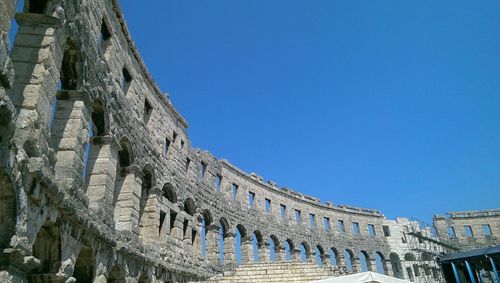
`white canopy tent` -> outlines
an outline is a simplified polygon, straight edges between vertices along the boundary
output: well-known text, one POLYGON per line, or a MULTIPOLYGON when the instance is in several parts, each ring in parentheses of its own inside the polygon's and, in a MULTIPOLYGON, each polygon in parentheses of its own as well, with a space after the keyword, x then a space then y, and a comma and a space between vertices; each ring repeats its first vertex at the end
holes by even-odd
POLYGON ((311 283, 368 283, 407 283, 411 282, 393 277, 392 277, 377 273, 371 272, 361 272, 363 273, 358 273, 350 275, 336 277, 320 280, 314 281, 309 282, 311 283))

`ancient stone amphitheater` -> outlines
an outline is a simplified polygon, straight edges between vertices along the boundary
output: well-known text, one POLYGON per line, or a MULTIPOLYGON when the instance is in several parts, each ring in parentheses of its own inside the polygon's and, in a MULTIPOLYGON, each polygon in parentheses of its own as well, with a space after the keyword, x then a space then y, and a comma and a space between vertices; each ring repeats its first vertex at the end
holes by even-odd
MULTIPOLYGON (((438 282, 444 280, 435 259, 440 253, 460 249, 440 236, 446 235, 447 224, 443 224, 436 237, 431 230, 405 218, 388 221, 380 211, 325 203, 315 198, 283 188, 254 174, 243 172, 226 160, 218 160, 208 152, 193 148, 186 134, 187 122, 176 110, 166 95, 160 91, 137 52, 116 0, 26 0, 21 11, 16 12, 17 0, 0 0, 0 256, 0 282, 177 282, 200 281, 225 282, 300 282, 366 270, 377 271, 418 282, 438 282), (13 43, 8 41, 13 19, 19 26, 13 43)), ((497 238, 482 239, 478 236, 474 245, 488 245, 499 242, 497 238)), ((490 225, 494 236, 500 233, 497 211, 492 213, 496 222, 490 225)), ((449 224, 454 219, 435 218, 449 224)))

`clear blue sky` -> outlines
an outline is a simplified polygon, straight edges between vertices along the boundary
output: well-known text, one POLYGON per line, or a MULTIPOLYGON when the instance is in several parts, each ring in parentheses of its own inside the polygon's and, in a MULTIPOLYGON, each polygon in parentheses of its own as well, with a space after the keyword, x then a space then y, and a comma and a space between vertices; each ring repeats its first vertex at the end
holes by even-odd
POLYGON ((173 103, 190 124, 188 131, 194 146, 209 150, 218 157, 227 159, 247 172, 255 172, 279 184, 335 203, 379 209, 389 217, 416 217, 430 223, 433 214, 456 210, 497 208, 500 203, 500 1, 392 1, 200 0, 135 1, 123 0, 121 4, 131 33, 146 63, 162 90, 170 93, 173 103))

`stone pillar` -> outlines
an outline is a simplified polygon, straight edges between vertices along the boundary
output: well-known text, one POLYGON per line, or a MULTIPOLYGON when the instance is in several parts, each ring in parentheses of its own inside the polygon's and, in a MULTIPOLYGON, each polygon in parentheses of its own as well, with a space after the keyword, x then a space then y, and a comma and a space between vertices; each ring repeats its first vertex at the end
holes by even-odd
MULTIPOLYGON (((114 211, 115 229, 122 231, 134 231, 135 235, 139 233, 138 226, 139 211, 141 192, 141 186, 142 182, 141 178, 142 174, 138 167, 132 165, 132 166, 125 167, 120 169, 115 188, 116 200, 114 211)), ((167 215, 166 219, 169 219, 169 215, 167 215)))
POLYGON ((56 109, 51 130, 51 147, 56 151, 55 176, 65 189, 74 189, 83 187, 85 145, 88 143, 88 126, 90 118, 89 114, 83 102, 83 93, 78 91, 60 91, 57 96, 56 109))
POLYGON ((197 221, 193 224, 193 231, 196 231, 196 234, 194 235, 195 239, 192 239, 193 247, 193 254, 196 256, 202 256, 202 242, 201 238, 202 234, 202 228, 201 217, 197 216, 196 215, 193 219, 197 221))
POLYGON ((325 252, 322 256, 321 254, 321 261, 324 266, 332 266, 330 259, 330 254, 326 253, 325 252))
POLYGON ((377 271, 377 267, 376 260, 374 259, 367 259, 367 263, 369 271, 377 272, 375 271, 377 271))
POLYGON ((389 260, 385 260, 385 264, 384 266, 386 269, 386 275, 390 276, 397 277, 393 270, 392 266, 392 262, 389 260))
POLYGON ((89 207, 97 213, 102 220, 113 226, 113 217, 114 209, 112 206, 114 194, 117 161, 118 157, 118 144, 114 142, 111 136, 97 136, 90 138, 90 145, 89 158, 87 162, 87 171, 86 175, 87 181, 87 189, 86 193, 89 199, 89 207))
POLYGON ((158 233, 160 242, 161 241, 164 241, 166 238, 167 232, 169 228, 170 222, 170 210, 171 209, 167 208, 164 210, 160 210, 160 223, 159 223, 161 228, 158 233), (163 223, 161 219, 161 213, 164 213, 165 215, 163 221, 163 223))
POLYGON ((174 238, 179 240, 183 240, 183 225, 184 217, 181 211, 177 214, 177 216, 174 221, 173 226, 170 232, 170 236, 174 238))
POLYGON ((284 247, 280 246, 275 246, 274 249, 275 255, 275 259, 277 262, 284 261, 286 258, 286 251, 284 247))
POLYGON ((186 214, 185 216, 184 214, 183 229, 183 242, 187 245, 191 245, 192 243, 192 221, 193 221, 192 216, 186 214), (184 232, 184 223, 187 219, 188 223, 188 224, 184 232))
POLYGON ((298 249, 291 249, 290 252, 291 256, 291 260, 295 262, 300 262, 300 250, 298 249))
POLYGON ((316 263, 316 252, 314 251, 309 251, 311 252, 306 252, 306 262, 316 263))
MULTIPOLYGON (((59 78, 59 70, 62 60, 63 53, 62 49, 65 35, 59 19, 50 16, 38 14, 18 13, 16 19, 19 26, 19 30, 14 43, 14 47, 11 53, 11 57, 15 73, 14 83, 8 91, 8 95, 18 112, 16 130, 13 141, 18 149, 22 149, 28 157, 38 157, 43 156, 48 152, 50 136, 49 130, 53 103, 59 78)), ((10 83, 12 79, 6 79, 3 83, 10 83)), ((7 65, 6 69, 10 69, 7 65)))
POLYGON ((351 259, 353 270, 354 273, 361 272, 361 266, 359 257, 355 256, 351 259))
POLYGON ((216 265, 219 261, 219 227, 216 225, 210 225, 206 227, 207 234, 206 235, 206 249, 207 259, 211 264, 216 265))
POLYGON ((260 262, 269 262, 270 260, 270 245, 269 240, 265 239, 263 239, 261 244, 258 246, 259 250, 258 255, 259 253, 259 258, 260 262))
POLYGON ((159 227, 160 213, 158 204, 161 193, 160 188, 154 187, 149 191, 149 195, 145 204, 144 211, 141 220, 140 227, 140 234, 142 239, 145 244, 150 244, 154 242, 158 239, 159 231, 159 227))
POLYGON ((241 255, 242 263, 249 263, 253 262, 253 240, 251 236, 244 236, 246 237, 241 237, 241 255))
POLYGON ((235 244, 235 234, 230 232, 228 232, 224 237, 224 265, 229 267, 233 267, 236 263, 235 244))

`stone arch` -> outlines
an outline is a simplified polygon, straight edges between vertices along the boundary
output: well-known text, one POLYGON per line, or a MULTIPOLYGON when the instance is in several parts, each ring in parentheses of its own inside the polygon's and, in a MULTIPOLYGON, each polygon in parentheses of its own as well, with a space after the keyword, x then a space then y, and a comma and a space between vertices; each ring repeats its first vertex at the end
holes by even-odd
POLYGON ((387 274, 387 269, 386 260, 384 256, 381 252, 377 251, 374 253, 374 257, 376 269, 377 272, 383 274, 387 274))
POLYGON ((75 90, 78 88, 80 81, 79 77, 80 69, 79 62, 80 64, 80 52, 76 44, 71 38, 67 38, 64 51, 60 72, 61 90, 75 90))
POLYGON ((285 242, 284 246, 285 250, 285 260, 292 260, 292 254, 294 253, 295 249, 295 247, 293 241, 290 239, 286 239, 285 242))
POLYGON ((253 255, 252 253, 253 262, 258 262, 262 260, 263 249, 266 248, 264 245, 262 233, 258 230, 255 230, 252 234, 252 247, 253 255))
POLYGON ((27 273, 28 282, 56 282, 56 275, 58 272, 61 265, 61 238, 59 226, 54 223, 46 223, 40 228, 33 245, 33 256, 39 260, 40 260, 40 265, 27 273))
POLYGON ((162 196, 166 199, 172 203, 177 203, 177 195, 175 187, 170 183, 168 182, 166 183, 165 183, 162 189, 162 196))
POLYGON ((87 246, 81 246, 78 256, 76 260, 73 275, 77 282, 92 282, 94 278, 95 274, 96 259, 93 249, 87 246))
MULTIPOLYGON (((212 215, 208 209, 206 209, 201 212, 200 219, 201 229, 200 233, 201 239, 201 252, 200 254, 205 258, 207 258, 207 242, 208 230, 211 225, 213 221, 212 215)), ((210 248, 210 252, 213 253, 214 248, 212 245, 210 248)))
POLYGON ((2 170, 0 170, 0 250, 9 247, 12 236, 15 234, 16 228, 16 220, 17 204, 15 188, 14 187, 9 176, 2 170))
POLYGON ((358 258, 360 270, 362 272, 371 271, 370 257, 369 256, 367 252, 363 250, 359 251, 361 252, 358 252, 358 258))
POLYGON ((315 246, 315 260, 316 264, 322 266, 325 262, 326 264, 326 256, 325 251, 322 246, 318 244, 318 245, 315 246))
POLYGON ((219 219, 219 262, 220 264, 224 264, 226 260, 226 250, 229 250, 227 246, 226 239, 227 239, 230 232, 230 226, 228 221, 223 217, 219 219))
POLYGON ((281 250, 281 246, 278 238, 274 235, 270 235, 269 240, 269 259, 272 263, 273 262, 279 259, 282 259, 281 250))
POLYGON ((389 257, 391 264, 392 269, 393 271, 393 275, 394 277, 404 279, 403 274, 401 262, 399 257, 400 256, 393 252, 394 253, 390 253, 389 257))
POLYGON ((328 250, 328 251, 330 263, 333 266, 338 266, 339 264, 339 254, 337 249, 333 247, 328 250))
POLYGON ((249 256, 248 251, 244 251, 243 246, 243 244, 247 236, 247 231, 245 227, 241 224, 237 224, 235 231, 235 239, 234 248, 236 256, 236 264, 240 264, 249 256))
POLYGON ((127 137, 122 137, 119 142, 119 143, 121 150, 118 151, 118 167, 122 168, 130 166, 134 163, 134 154, 133 149, 129 140, 127 137))
POLYGON ((304 242, 302 242, 299 246, 300 256, 300 260, 304 262, 305 262, 311 259, 310 258, 311 249, 308 243, 304 242))
POLYGON ((354 253, 349 249, 345 249, 343 254, 344 260, 344 262, 349 272, 354 273, 358 272, 357 271, 355 267, 354 260, 354 253))
POLYGON ((192 216, 196 213, 196 206, 194 202, 191 198, 187 198, 184 202, 184 211, 188 214, 192 216))
POLYGON ((120 265, 115 264, 111 269, 108 276, 107 281, 107 283, 126 283, 126 273, 124 269, 119 266, 120 265))

